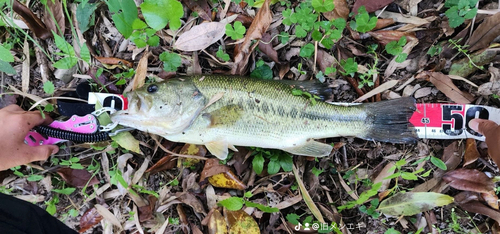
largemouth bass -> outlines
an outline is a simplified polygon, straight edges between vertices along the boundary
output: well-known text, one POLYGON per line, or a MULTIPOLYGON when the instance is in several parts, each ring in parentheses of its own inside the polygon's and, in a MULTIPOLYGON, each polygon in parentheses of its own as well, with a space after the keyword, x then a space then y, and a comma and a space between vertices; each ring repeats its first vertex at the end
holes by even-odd
POLYGON ((214 155, 221 159, 226 159, 229 149, 236 150, 235 146, 249 146, 279 149, 296 155, 313 156, 317 157, 329 155, 332 150, 332 146, 313 140, 324 138, 343 136, 352 136, 368 140, 396 143, 416 143, 417 136, 411 129, 408 121, 415 109, 415 99, 407 98, 349 106, 334 105, 322 102, 312 105, 306 97, 293 95, 291 86, 285 82, 253 79, 241 77, 223 76, 195 76, 171 79, 161 83, 147 84, 143 87, 127 94, 129 101, 128 110, 118 112, 110 116, 113 122, 147 132, 159 135, 171 141, 203 145, 214 155))

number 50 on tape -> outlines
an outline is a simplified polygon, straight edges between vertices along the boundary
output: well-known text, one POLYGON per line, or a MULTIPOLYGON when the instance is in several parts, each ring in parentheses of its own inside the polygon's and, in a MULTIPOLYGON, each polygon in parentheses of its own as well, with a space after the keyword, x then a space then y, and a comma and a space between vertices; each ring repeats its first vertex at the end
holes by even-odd
POLYGON ((430 103, 428 104, 417 104, 417 109, 410 119, 409 121, 414 125, 417 133, 420 138, 429 139, 459 139, 472 138, 484 141, 484 136, 472 130, 468 125, 469 121, 475 118, 488 119, 500 124, 500 109, 485 106, 466 104, 440 104, 430 103))

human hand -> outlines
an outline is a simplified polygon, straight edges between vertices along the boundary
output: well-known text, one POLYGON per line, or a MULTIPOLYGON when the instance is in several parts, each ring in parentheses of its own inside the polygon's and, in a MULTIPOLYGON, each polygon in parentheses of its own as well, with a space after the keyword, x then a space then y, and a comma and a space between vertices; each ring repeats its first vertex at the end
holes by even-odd
POLYGON ((44 120, 39 111, 25 111, 16 105, 10 105, 0 110, 0 170, 5 170, 20 165, 26 164, 30 162, 47 160, 49 156, 58 152, 59 148, 55 145, 44 145, 32 147, 24 143, 24 139, 29 131, 35 126, 52 122, 51 118, 47 116, 44 120))
POLYGON ((490 120, 480 119, 474 119, 469 122, 469 127, 475 131, 485 136, 485 140, 488 147, 488 152, 490 156, 494 161, 497 165, 497 167, 500 167, 500 126, 494 122, 490 120))

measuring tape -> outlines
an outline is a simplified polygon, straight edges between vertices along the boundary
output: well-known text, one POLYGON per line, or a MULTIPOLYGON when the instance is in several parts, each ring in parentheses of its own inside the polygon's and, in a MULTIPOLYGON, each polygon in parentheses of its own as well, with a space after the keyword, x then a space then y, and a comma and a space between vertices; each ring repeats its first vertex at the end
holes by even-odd
MULTIPOLYGON (((488 119, 500 124, 500 109, 486 106, 467 104, 443 104, 430 103, 426 104, 416 104, 417 109, 412 116, 409 121, 414 127, 419 138, 426 139, 460 139, 473 138, 479 140, 484 141, 484 136, 472 130, 468 125, 469 121, 475 118, 488 119)), ((128 99, 122 95, 103 93, 99 93, 89 92, 89 104, 95 104, 98 102, 102 103, 104 107, 110 107, 119 110, 126 110, 128 106, 128 99)), ((344 103, 335 103, 338 104, 346 104, 344 103)))
POLYGON ((419 138, 428 139, 459 139, 472 138, 483 141, 485 140, 484 136, 471 129, 468 124, 472 119, 477 118, 491 120, 500 125, 500 109, 486 106, 467 104, 442 104, 430 103, 428 104, 417 104, 417 109, 410 119, 409 122, 414 125, 419 138))

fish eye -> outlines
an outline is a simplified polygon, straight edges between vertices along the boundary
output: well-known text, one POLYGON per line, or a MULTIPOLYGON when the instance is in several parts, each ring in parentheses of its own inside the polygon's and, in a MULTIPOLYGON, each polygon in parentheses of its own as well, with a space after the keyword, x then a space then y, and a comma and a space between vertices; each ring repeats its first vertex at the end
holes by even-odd
POLYGON ((149 93, 154 93, 158 91, 158 86, 154 84, 150 85, 147 87, 148 94, 149 93))

